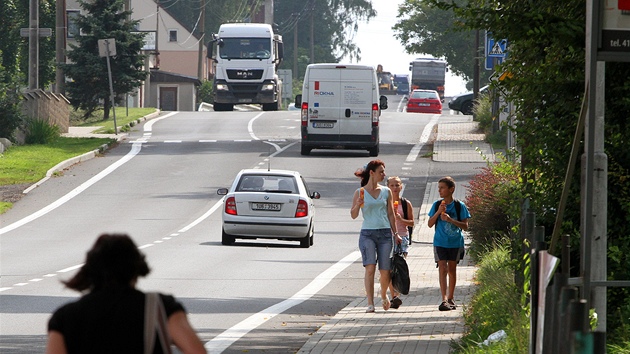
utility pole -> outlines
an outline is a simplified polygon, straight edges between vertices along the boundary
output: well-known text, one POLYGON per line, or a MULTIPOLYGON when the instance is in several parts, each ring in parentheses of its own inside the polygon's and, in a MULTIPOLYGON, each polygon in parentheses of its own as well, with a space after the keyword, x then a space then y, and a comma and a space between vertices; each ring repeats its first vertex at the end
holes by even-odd
POLYGON ((55 34, 56 44, 55 42, 56 50, 56 62, 55 93, 61 94, 65 94, 65 76, 62 64, 65 64, 65 41, 67 30, 65 20, 65 16, 66 0, 56 0, 56 29, 55 34))
POLYGON ((310 54, 309 63, 315 63, 314 44, 314 16, 315 0, 312 0, 312 4, 310 14, 310 54))
MULTIPOLYGON (((582 220, 581 231, 582 235, 581 242, 582 255, 581 272, 584 281, 582 297, 587 300, 587 305, 595 309, 598 315, 598 324, 597 331, 605 333, 607 324, 606 315, 606 287, 601 285, 592 286, 591 282, 605 282, 607 278, 607 166, 607 156, 604 151, 604 127, 605 61, 598 61, 598 42, 600 25, 601 1, 587 0, 586 17, 586 83, 589 84, 587 112, 587 118, 585 122, 585 150, 582 160, 582 201, 581 210, 582 220)), ((588 312, 584 322, 588 324, 588 312)))
POLYGON ((29 0, 29 72, 28 70, 29 78, 29 90, 35 90, 39 88, 38 76, 39 62, 39 0, 29 0))
MULTIPOLYGON (((299 77, 298 74, 298 25, 297 23, 298 19, 295 19, 296 23, 294 24, 293 53, 293 74, 295 78, 299 77)), ((293 15, 297 16, 297 13, 293 15)))
POLYGON ((199 38, 198 61, 198 80, 203 82, 205 76, 203 71, 204 65, 203 64, 204 57, 203 53, 205 33, 205 24, 206 4, 206 0, 199 0, 201 9, 200 15, 199 28, 200 38, 199 38))

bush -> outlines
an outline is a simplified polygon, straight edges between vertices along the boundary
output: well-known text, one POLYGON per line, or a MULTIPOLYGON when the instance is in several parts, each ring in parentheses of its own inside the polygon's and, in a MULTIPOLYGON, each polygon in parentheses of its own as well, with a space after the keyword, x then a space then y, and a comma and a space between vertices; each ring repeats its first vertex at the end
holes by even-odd
POLYGON ((503 159, 499 162, 482 168, 480 173, 474 176, 470 182, 469 189, 465 202, 473 217, 469 221, 469 230, 472 240, 470 248, 470 253, 474 260, 478 260, 481 253, 497 239, 509 234, 511 230, 511 220, 517 220, 520 214, 518 193, 519 187, 519 168, 517 164, 503 159))
POLYGON ((199 86, 198 90, 197 105, 198 105, 202 102, 209 103, 213 103, 213 82, 211 81, 206 80, 199 86))
POLYGON ((475 276, 475 292, 469 304, 465 306, 464 317, 467 332, 456 346, 455 353, 528 353, 528 331, 529 323, 522 299, 514 282, 515 263, 511 259, 510 241, 507 237, 497 238, 486 250, 478 263, 478 269, 475 276), (489 335, 502 329, 507 333, 507 339, 489 346, 479 346, 489 335))
POLYGON ((25 144, 45 144, 53 142, 60 136, 60 130, 58 126, 50 124, 44 120, 38 119, 31 119, 27 121, 25 144))

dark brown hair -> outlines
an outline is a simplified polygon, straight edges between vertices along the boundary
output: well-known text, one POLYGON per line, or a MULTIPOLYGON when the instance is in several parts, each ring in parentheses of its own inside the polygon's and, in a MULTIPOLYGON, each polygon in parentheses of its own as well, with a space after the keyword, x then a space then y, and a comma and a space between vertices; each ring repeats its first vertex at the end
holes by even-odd
POLYGON ((365 167, 359 169, 354 173, 357 177, 361 178, 361 187, 365 186, 368 182, 370 176, 369 172, 372 171, 376 171, 376 169, 380 166, 381 166, 385 167, 385 163, 381 160, 378 159, 370 161, 365 167))
POLYGON ((447 176, 442 178, 437 182, 446 184, 449 188, 454 188, 455 186, 455 182, 453 178, 449 176, 447 176))
POLYGON ((144 255, 140 252, 131 238, 125 234, 101 234, 87 254, 85 263, 74 277, 67 281, 63 282, 68 288, 80 291, 87 290, 92 290, 111 287, 132 287, 131 282, 140 276, 146 276, 150 271, 144 255))

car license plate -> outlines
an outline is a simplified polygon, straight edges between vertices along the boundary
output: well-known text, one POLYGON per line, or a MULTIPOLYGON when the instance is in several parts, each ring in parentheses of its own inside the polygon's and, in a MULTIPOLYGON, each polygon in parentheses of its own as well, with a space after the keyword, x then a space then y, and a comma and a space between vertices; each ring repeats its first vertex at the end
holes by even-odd
POLYGON ((316 128, 332 128, 334 127, 334 123, 328 122, 313 122, 313 127, 316 128))
POLYGON ((252 99, 244 98, 246 99, 239 99, 238 101, 241 103, 251 103, 252 101, 252 99))
POLYGON ((428 103, 418 103, 418 106, 430 106, 430 104, 428 103))
POLYGON ((252 210, 264 210, 275 211, 279 211, 281 207, 279 203, 252 203, 252 210))

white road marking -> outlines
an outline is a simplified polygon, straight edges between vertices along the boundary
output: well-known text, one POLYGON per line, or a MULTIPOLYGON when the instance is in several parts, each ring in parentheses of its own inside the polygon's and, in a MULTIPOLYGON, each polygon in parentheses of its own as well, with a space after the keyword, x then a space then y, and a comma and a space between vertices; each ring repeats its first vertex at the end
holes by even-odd
POLYGON ((79 265, 72 266, 61 270, 57 271, 57 273, 65 273, 79 268, 83 266, 83 264, 79 264, 79 265))
POLYGON ((429 139, 434 126, 440 118, 439 114, 433 115, 431 120, 425 127, 419 141, 411 150, 406 159, 406 162, 411 162, 416 161, 417 157, 419 154, 423 146, 427 143, 429 139))
POLYGON ((147 245, 139 246, 138 249, 144 249, 155 245, 153 244, 145 244, 147 245))
POLYGON ((327 269, 318 276, 305 287, 299 291, 290 298, 267 308, 249 317, 232 327, 223 332, 211 340, 205 343, 205 347, 208 353, 220 353, 246 334, 274 317, 295 306, 300 304, 314 296, 341 272, 360 258, 361 256, 360 252, 355 251, 345 257, 327 269))
MULTIPOLYGON (((140 152, 142 145, 138 143, 133 143, 132 148, 129 153, 99 173, 70 192, 54 202, 34 213, 26 217, 0 229, 0 235, 1 235, 18 228, 46 214, 67 202, 97 182, 102 179, 133 158, 140 152)), ((152 131, 152 124, 175 114, 177 113, 173 112, 161 117, 151 120, 144 125, 144 133, 152 131)))
POLYGON ((253 129, 253 123, 257 118, 261 117, 264 113, 265 112, 261 112, 250 120, 248 123, 248 131, 250 136, 255 140, 261 140, 254 134, 253 129))
POLYGON ((12 287, 2 287, 1 289, 0 287, 0 292, 1 292, 12 289, 12 287))

